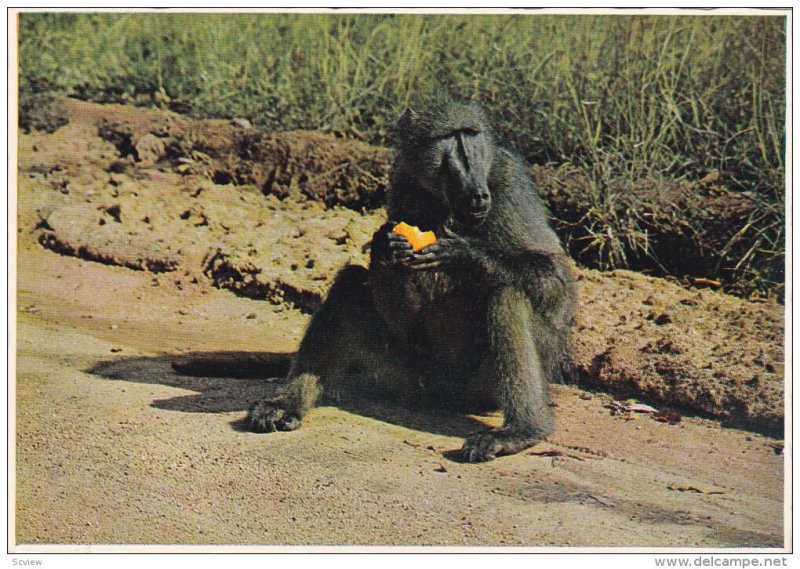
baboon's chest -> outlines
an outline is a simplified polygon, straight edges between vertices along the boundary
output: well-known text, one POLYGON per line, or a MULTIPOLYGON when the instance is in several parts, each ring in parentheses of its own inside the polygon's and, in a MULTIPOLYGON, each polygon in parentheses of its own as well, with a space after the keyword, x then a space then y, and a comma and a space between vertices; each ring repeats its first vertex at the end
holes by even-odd
POLYGON ((464 275, 434 271, 421 274, 417 283, 420 305, 415 324, 418 340, 428 354, 435 354, 436 358, 449 365, 461 367, 484 339, 485 331, 485 298, 474 282, 464 275))
POLYGON ((415 296, 417 296, 421 311, 426 312, 434 310, 438 307, 444 308, 451 308, 457 311, 463 311, 464 307, 472 307, 482 302, 482 293, 478 285, 468 274, 454 271, 417 271, 411 274, 412 286, 415 296))

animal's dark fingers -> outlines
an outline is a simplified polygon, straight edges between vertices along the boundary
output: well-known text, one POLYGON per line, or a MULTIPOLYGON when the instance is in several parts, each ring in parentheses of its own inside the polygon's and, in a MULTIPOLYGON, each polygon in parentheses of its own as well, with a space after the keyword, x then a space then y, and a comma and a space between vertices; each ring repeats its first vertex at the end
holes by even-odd
POLYGON ((285 409, 281 407, 281 400, 265 400, 254 403, 249 410, 246 420, 249 429, 254 432, 267 433, 271 433, 280 430, 292 430, 300 426, 300 418, 288 415, 285 409))
POLYGON ((433 261, 440 261, 444 259, 443 255, 439 252, 432 251, 434 252, 423 253, 419 251, 415 253, 414 252, 412 264, 421 263, 425 263, 433 261))
POLYGON ((469 458, 469 462, 473 463, 484 462, 487 460, 482 450, 475 448, 470 451, 469 458))
POLYGON ((484 448, 477 447, 463 451, 463 457, 465 462, 474 463, 486 462, 492 460, 496 458, 491 452, 484 448))
POLYGON ((402 241, 389 241, 389 248, 393 250, 404 250, 413 251, 412 245, 406 240, 402 241))
POLYGON ((442 242, 437 242, 426 246, 419 250, 418 254, 431 254, 440 253, 442 250, 442 242))
POLYGON ((255 432, 261 433, 266 432, 270 432, 268 423, 264 421, 262 417, 249 414, 245 420, 248 430, 255 432))
POLYGON ((390 249, 392 256, 396 259, 401 259, 405 261, 409 261, 413 259, 414 255, 413 248, 409 246, 410 247, 391 247, 390 249))
POLYGON ((300 418, 294 415, 290 415, 284 417, 276 422, 275 425, 278 430, 285 431, 290 431, 295 430, 300 427, 302 422, 300 418))
POLYGON ((411 261, 411 265, 417 265, 426 264, 434 262, 442 263, 448 257, 440 251, 426 251, 422 250, 413 253, 413 257, 411 261))
POLYGON ((408 240, 406 236, 392 232, 388 232, 390 233, 387 233, 387 237, 390 242, 393 242, 408 243, 408 240))
POLYGON ((276 431, 275 423, 267 417, 263 415, 256 415, 247 417, 247 424, 250 431, 260 433, 270 433, 276 431))
POLYGON ((465 442, 462 448, 462 455, 465 461, 473 463, 490 461, 495 459, 497 455, 503 448, 502 442, 498 439, 496 434, 492 432, 488 432, 471 436, 465 442))
POLYGON ((438 268, 442 265, 441 261, 431 261, 433 262, 421 263, 408 263, 408 267, 415 270, 422 270, 438 268))

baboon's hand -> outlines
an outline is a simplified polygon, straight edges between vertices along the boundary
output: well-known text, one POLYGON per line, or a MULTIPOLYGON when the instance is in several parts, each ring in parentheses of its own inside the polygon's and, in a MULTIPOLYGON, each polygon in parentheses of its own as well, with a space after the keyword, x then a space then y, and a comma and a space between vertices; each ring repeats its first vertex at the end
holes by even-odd
POLYGON ((504 428, 500 428, 473 435, 467 438, 459 454, 459 459, 464 462, 476 463, 490 461, 501 455, 515 454, 540 442, 541 438, 535 435, 515 432, 504 428))
POLYGON ((420 270, 446 267, 456 261, 462 260, 467 257, 469 250, 469 245, 465 238, 451 233, 447 236, 440 239, 436 242, 412 254, 411 260, 405 264, 411 268, 420 270))
POLYGON ((276 399, 259 401, 253 404, 249 410, 246 420, 245 419, 248 430, 262 433, 280 431, 289 431, 297 429, 301 424, 301 419, 297 414, 292 412, 287 409, 287 401, 281 398, 276 399))
POLYGON ((392 231, 397 222, 390 221, 385 224, 374 234, 372 242, 373 257, 391 266, 405 265, 412 259, 413 253, 413 248, 406 237, 392 231))

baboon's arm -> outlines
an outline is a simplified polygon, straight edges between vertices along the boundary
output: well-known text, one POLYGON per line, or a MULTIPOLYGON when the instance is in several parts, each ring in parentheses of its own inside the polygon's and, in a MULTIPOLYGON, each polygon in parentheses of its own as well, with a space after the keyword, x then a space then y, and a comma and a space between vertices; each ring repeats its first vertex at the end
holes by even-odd
POLYGON ((452 267, 474 274, 476 280, 480 282, 490 282, 498 286, 508 286, 526 293, 536 307, 542 308, 552 306, 564 299, 564 291, 572 284, 572 275, 560 254, 541 253, 522 249, 501 251, 493 251, 480 240, 461 236, 449 236, 413 255, 413 259, 408 265, 414 269, 432 269, 452 267))

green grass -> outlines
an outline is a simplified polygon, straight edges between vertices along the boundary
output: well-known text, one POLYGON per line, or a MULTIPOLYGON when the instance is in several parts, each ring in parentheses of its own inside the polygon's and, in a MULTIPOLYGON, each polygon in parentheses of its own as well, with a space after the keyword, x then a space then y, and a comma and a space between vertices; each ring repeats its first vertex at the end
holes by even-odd
POLYGON ((781 233, 769 232, 772 251, 783 251, 786 19, 781 16, 642 16, 480 15, 124 14, 60 14, 24 13, 20 15, 20 87, 23 92, 55 90, 88 99, 169 107, 203 117, 245 117, 265 129, 323 129, 379 144, 387 144, 393 119, 414 97, 441 88, 482 102, 493 115, 500 137, 534 163, 574 164, 589 174, 596 221, 610 217, 607 205, 628 184, 645 177, 694 181, 719 172, 727 189, 751 192, 772 213, 778 212, 781 233))

